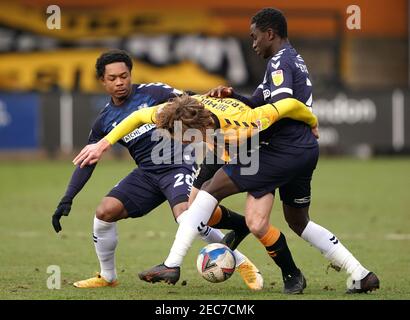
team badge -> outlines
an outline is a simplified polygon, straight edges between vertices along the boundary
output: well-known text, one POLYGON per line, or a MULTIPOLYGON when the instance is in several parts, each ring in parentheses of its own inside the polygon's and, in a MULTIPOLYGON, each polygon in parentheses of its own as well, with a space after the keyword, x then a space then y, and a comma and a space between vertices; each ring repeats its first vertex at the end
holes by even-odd
POLYGON ((277 70, 271 73, 273 83, 275 86, 279 86, 283 83, 284 79, 283 72, 282 70, 277 70))

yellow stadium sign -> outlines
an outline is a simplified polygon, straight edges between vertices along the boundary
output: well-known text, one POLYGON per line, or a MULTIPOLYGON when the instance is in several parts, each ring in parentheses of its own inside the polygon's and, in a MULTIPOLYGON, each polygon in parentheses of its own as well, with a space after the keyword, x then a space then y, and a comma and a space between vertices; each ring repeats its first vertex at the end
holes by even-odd
MULTIPOLYGON (((100 82, 96 79, 94 67, 96 60, 102 51, 97 49, 87 50, 80 50, 62 50, 39 53, 18 53, 1 55, 0 64, 0 89, 7 90, 32 90, 49 91, 54 89, 69 90, 77 89, 86 92, 96 92, 101 91, 100 82)), ((183 62, 176 65, 161 67, 156 67, 134 60, 132 79, 134 83, 162 82, 179 89, 203 92, 218 85, 227 84, 224 78, 210 74, 193 62, 183 62)))
POLYGON ((124 8, 117 8, 86 10, 75 10, 61 6, 61 29, 48 28, 47 23, 47 16, 46 9, 41 7, 36 8, 30 7, 30 10, 24 6, 20 4, 7 1, 8 2, 0 2, 0 21, 7 26, 33 32, 38 34, 50 36, 62 39, 72 40, 82 38, 87 40, 111 36, 122 37, 138 33, 152 34, 157 33, 204 33, 216 35, 224 34, 227 30, 221 20, 213 17, 205 11, 197 10, 172 9, 172 7, 161 10, 152 10, 147 9, 139 10, 124 10, 124 8))

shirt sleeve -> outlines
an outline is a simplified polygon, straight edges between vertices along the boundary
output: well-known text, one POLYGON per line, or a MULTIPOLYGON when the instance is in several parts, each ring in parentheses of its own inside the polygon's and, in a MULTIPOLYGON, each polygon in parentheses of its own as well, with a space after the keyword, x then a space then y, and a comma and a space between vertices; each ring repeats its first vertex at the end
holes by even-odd
POLYGON ((142 125, 148 123, 155 123, 155 114, 159 108, 164 104, 157 106, 148 108, 144 108, 133 112, 116 126, 113 130, 110 131, 108 135, 105 136, 105 139, 109 141, 112 146, 115 143, 123 137, 142 125))
POLYGON ((250 107, 253 108, 257 107, 264 104, 263 96, 260 95, 258 90, 258 92, 257 93, 258 88, 251 97, 247 97, 234 92, 232 95, 232 98, 236 99, 244 103, 250 107))
POLYGON ((287 98, 276 102, 263 105, 253 109, 249 109, 239 113, 234 114, 228 119, 222 117, 218 117, 219 121, 224 129, 224 136, 226 141, 235 140, 240 135, 249 137, 259 131, 266 129, 276 122, 284 118, 290 118, 298 121, 302 121, 313 127, 317 126, 317 118, 303 103, 293 98, 287 98), (228 130, 234 128, 236 130, 228 130))
POLYGON ((65 193, 65 197, 71 199, 69 200, 73 200, 75 196, 79 193, 90 178, 96 166, 96 164, 92 164, 94 165, 89 165, 82 168, 81 169, 78 165, 72 175, 69 183, 65 193))
POLYGON ((100 114, 95 121, 89 134, 88 140, 88 144, 96 143, 100 140, 105 136, 105 132, 102 129, 102 118, 100 114))
MULTIPOLYGON (((92 164, 94 165, 89 165, 82 168, 77 166, 72 175, 70 181, 68 185, 65 193, 65 197, 71 200, 79 193, 91 177, 94 170, 97 164, 92 164)), ((88 140, 88 144, 96 143, 103 138, 105 134, 102 128, 102 118, 101 113, 95 121, 89 134, 88 140)))

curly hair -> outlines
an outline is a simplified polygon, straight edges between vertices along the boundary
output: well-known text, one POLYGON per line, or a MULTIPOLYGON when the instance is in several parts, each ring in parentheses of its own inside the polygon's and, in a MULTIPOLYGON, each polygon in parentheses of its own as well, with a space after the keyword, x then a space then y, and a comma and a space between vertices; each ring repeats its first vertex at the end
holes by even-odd
POLYGON ((126 51, 117 49, 113 49, 106 52, 102 53, 98 59, 97 59, 95 67, 96 69, 96 75, 98 79, 104 77, 105 70, 105 66, 112 63, 119 62, 124 62, 128 68, 131 73, 132 67, 133 65, 132 60, 129 55, 126 51))
POLYGON ((269 27, 273 30, 282 38, 287 38, 288 34, 287 33, 287 22, 285 17, 281 11, 273 8, 264 8, 258 12, 253 16, 251 20, 251 24, 255 24, 256 28, 260 29, 262 31, 266 31, 269 27))
POLYGON ((189 129, 198 129, 204 136, 206 129, 215 127, 211 111, 205 108, 203 104, 197 100, 185 94, 183 95, 172 99, 157 113, 156 120, 156 124, 157 128, 166 129, 173 137, 175 133, 174 122, 179 120, 182 125, 182 135, 189 129))

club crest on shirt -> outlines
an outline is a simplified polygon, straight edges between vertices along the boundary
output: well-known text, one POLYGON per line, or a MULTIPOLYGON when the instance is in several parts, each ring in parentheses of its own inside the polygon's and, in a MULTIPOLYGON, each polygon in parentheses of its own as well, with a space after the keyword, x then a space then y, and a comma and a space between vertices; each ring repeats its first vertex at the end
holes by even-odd
POLYGON ((279 86, 283 83, 284 79, 283 72, 282 70, 276 70, 271 73, 272 79, 272 81, 275 86, 279 86))

